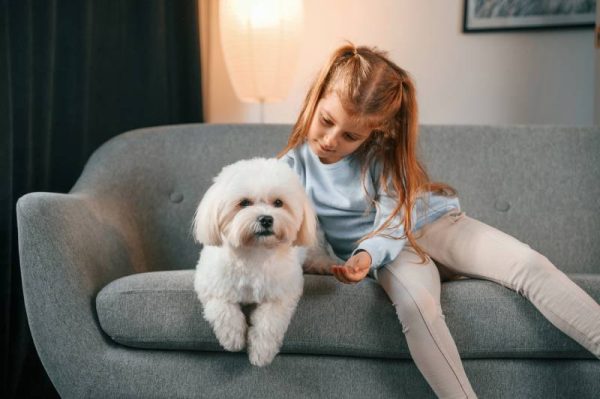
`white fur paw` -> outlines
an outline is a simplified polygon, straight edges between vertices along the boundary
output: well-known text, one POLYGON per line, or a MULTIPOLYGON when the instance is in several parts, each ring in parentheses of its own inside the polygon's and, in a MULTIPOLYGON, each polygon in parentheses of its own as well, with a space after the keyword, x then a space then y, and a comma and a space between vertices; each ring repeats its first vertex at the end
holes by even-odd
POLYGON ((275 339, 268 339, 268 337, 262 336, 260 334, 256 329, 251 327, 248 333, 248 352, 250 363, 255 366, 262 367, 270 364, 279 351, 279 343, 275 342, 275 339))
POLYGON ((304 274, 333 275, 331 268, 333 264, 337 264, 340 263, 328 257, 319 257, 307 258, 302 266, 304 274))
POLYGON ((341 264, 345 263, 335 255, 330 244, 327 243, 323 232, 319 229, 318 234, 318 243, 307 248, 300 254, 304 255, 301 257, 302 265, 304 273, 311 274, 329 275, 333 274, 331 270, 332 265, 337 264, 341 264))
POLYGON ((218 301, 209 301, 204 304, 204 317, 210 323, 219 342, 223 348, 229 351, 240 351, 246 346, 246 339, 247 325, 245 317, 238 305, 231 304, 218 301))
POLYGON ((242 329, 232 329, 221 331, 217 331, 215 328, 215 333, 221 345, 225 350, 235 352, 240 351, 245 348, 246 344, 246 329, 245 327, 242 329))

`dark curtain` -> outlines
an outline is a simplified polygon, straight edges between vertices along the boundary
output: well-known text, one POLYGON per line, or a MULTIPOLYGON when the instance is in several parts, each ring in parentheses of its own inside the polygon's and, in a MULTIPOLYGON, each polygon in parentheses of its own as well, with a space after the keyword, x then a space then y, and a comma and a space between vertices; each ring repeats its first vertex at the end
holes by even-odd
POLYGON ((86 161, 94 150, 110 138, 129 129, 166 124, 202 122, 200 75, 198 9, 196 0, 0 0, 0 264, 2 318, 0 322, 1 350, 1 387, 3 398, 42 397, 58 397, 41 364, 29 333, 21 287, 15 214, 16 200, 26 193, 34 191, 68 192, 80 174, 86 161))

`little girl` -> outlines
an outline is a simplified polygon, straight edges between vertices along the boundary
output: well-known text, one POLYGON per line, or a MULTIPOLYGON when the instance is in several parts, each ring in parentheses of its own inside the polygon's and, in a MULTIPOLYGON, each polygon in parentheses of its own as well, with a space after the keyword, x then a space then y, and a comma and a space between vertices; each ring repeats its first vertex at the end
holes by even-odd
POLYGON ((414 362, 438 397, 477 397, 463 369, 458 351, 445 322, 440 303, 441 281, 466 276, 489 280, 521 293, 555 326, 600 358, 600 306, 545 257, 518 240, 461 212, 459 201, 453 188, 445 184, 430 181, 424 168, 416 156, 418 136, 417 107, 414 85, 408 73, 388 59, 387 54, 374 48, 358 47, 348 44, 336 50, 321 71, 309 90, 286 147, 279 156, 298 173, 314 205, 327 240, 338 257, 345 261, 345 265, 332 265, 331 272, 342 283, 357 283, 369 274, 379 282, 396 308, 414 362))

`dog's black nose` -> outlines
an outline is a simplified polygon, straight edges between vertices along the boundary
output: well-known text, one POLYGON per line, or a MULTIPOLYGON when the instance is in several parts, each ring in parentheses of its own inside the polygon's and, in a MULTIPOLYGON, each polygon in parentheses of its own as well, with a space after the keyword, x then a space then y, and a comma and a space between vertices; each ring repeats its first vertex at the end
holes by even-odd
POLYGON ((262 215, 258 217, 258 221, 261 225, 262 227, 267 228, 268 228, 272 227, 273 223, 273 217, 268 215, 262 215))

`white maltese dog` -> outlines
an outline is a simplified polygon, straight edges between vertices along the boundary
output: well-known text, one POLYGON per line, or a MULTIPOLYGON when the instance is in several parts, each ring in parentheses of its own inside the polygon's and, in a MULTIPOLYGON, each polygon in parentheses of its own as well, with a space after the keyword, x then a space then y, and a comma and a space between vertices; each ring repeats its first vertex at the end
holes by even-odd
MULTIPOLYGON (((221 345, 228 351, 239 351, 246 347, 252 365, 263 366, 270 364, 282 345, 283 338, 303 291, 303 263, 307 250, 299 247, 314 245, 317 237, 316 215, 297 175, 288 165, 276 159, 256 158, 237 162, 223 168, 201 201, 194 217, 193 228, 195 239, 204 245, 196 269, 194 287, 203 306, 203 316, 211 325, 221 345), (249 326, 240 305, 256 303, 256 309, 251 313, 249 326)), ((311 262, 310 271, 323 274, 331 261, 311 250, 322 263, 311 262)))

